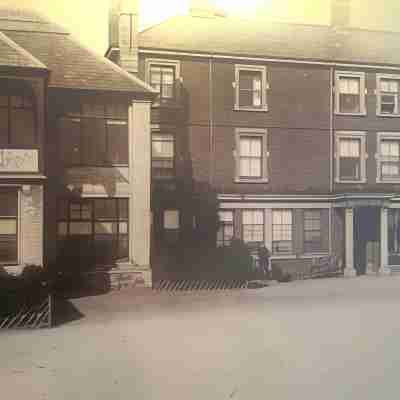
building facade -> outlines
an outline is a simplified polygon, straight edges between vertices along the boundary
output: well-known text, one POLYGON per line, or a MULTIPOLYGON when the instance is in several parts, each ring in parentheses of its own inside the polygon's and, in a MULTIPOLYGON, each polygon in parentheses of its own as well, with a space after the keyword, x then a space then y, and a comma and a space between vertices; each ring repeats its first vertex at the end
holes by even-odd
POLYGON ((150 106, 154 96, 153 90, 138 78, 127 73, 108 60, 96 55, 72 39, 67 31, 32 12, 13 9, 0 9, 0 111, 1 115, 0 176, 0 264, 7 272, 18 274, 27 264, 46 265, 67 271, 84 272, 102 271, 109 274, 112 285, 121 285, 121 276, 130 285, 151 285, 150 248, 150 106))
POLYGON ((188 15, 174 17, 138 33, 137 1, 127 4, 115 1, 110 13, 110 46, 106 56, 156 89, 159 94, 151 109, 152 144, 152 176, 153 194, 163 192, 162 201, 152 201, 154 239, 154 258, 175 239, 185 236, 185 227, 201 224, 196 200, 203 191, 214 193, 218 200, 220 221, 215 244, 227 246, 235 236, 254 246, 265 245, 272 252, 272 261, 290 273, 307 272, 314 257, 335 254, 343 263, 346 276, 368 273, 390 273, 400 266, 400 149, 399 104, 400 60, 397 49, 400 35, 392 32, 362 30, 349 26, 350 0, 332 0, 332 22, 330 26, 300 25, 230 18, 197 1, 188 15))

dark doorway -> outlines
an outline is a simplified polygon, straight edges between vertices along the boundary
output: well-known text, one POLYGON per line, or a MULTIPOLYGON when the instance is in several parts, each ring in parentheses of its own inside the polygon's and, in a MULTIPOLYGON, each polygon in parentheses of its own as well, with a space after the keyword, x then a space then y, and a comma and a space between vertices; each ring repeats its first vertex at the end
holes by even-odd
POLYGON ((375 270, 379 264, 380 222, 380 209, 377 207, 359 207, 354 209, 354 258, 355 268, 358 274, 364 274, 368 271, 372 272, 376 272, 375 270))

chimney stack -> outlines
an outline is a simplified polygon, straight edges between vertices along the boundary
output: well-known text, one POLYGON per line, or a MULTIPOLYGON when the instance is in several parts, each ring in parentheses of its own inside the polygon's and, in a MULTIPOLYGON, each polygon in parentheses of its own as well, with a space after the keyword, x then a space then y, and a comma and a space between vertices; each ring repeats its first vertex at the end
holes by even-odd
POLYGON ((351 6, 351 0, 331 0, 331 26, 345 28, 350 26, 351 6))
POLYGON ((119 59, 118 64, 128 72, 135 74, 138 72, 138 34, 139 12, 139 0, 112 0, 109 15, 109 35, 110 47, 119 49, 119 59))

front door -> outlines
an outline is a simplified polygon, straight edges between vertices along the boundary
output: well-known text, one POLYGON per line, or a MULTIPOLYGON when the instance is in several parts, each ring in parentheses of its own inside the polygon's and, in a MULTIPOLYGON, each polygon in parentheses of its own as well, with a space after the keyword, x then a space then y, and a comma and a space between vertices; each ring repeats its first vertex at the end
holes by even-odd
POLYGON ((379 268, 380 250, 379 242, 380 244, 380 209, 377 207, 359 207, 354 209, 354 265, 358 274, 364 274, 368 272, 377 272, 379 268))

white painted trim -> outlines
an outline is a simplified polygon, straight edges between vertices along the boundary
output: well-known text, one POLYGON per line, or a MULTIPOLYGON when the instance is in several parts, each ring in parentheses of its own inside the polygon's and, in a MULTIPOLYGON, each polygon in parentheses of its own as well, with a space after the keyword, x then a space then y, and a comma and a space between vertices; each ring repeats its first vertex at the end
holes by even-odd
POLYGON ((266 112, 268 111, 267 92, 268 83, 267 80, 267 70, 266 66, 256 65, 235 64, 235 96, 234 111, 251 111, 266 112), (261 72, 261 106, 257 108, 258 107, 246 107, 240 106, 239 102, 240 92, 240 71, 250 71, 261 72))
POLYGON ((285 58, 257 57, 248 57, 236 55, 211 54, 186 51, 176 51, 139 48, 139 53, 146 54, 154 54, 174 56, 184 56, 200 58, 210 58, 230 60, 236 60, 275 63, 285 63, 311 65, 326 66, 345 68, 379 69, 391 71, 400 71, 400 67, 377 64, 368 64, 346 63, 329 62, 304 60, 285 58))
POLYGON ((365 72, 343 71, 335 71, 335 114, 339 115, 358 116, 363 116, 367 115, 366 102, 366 93, 365 86, 366 88, 365 79, 365 72), (360 113, 349 113, 341 112, 340 108, 339 84, 340 78, 347 78, 345 77, 360 78, 360 91, 359 95, 360 107, 360 113))
POLYGON ((383 160, 381 153, 381 141, 385 139, 395 139, 400 141, 400 132, 377 132, 376 137, 376 152, 377 150, 376 157, 376 183, 400 183, 400 178, 395 178, 383 179, 381 172, 381 164, 383 160))
POLYGON ((301 255, 299 255, 298 259, 310 259, 322 257, 325 257, 330 256, 328 255, 332 253, 330 252, 323 252, 319 253, 314 253, 310 254, 308 253, 301 255))
POLYGON ((235 172, 234 183, 268 183, 268 176, 269 170, 268 166, 269 162, 268 141, 268 130, 260 128, 235 128, 235 148, 234 152, 235 164, 235 172), (244 178, 240 177, 240 138, 246 136, 257 136, 261 137, 262 141, 262 176, 259 178, 244 178))
POLYGON ((328 203, 298 203, 300 202, 294 203, 254 203, 242 202, 240 203, 221 203, 220 208, 223 209, 266 209, 264 210, 274 209, 328 209, 332 208, 332 204, 328 203))
POLYGON ((334 156, 336 164, 335 173, 335 183, 354 184, 367 183, 366 168, 366 161, 368 157, 366 146, 366 137, 367 133, 364 131, 335 131, 335 149, 334 156), (360 180, 344 180, 340 179, 340 154, 339 156, 340 149, 339 145, 341 139, 347 139, 350 138, 360 139, 361 143, 360 166, 361 169, 360 174, 360 180))
POLYGON ((288 260, 297 259, 297 256, 295 254, 292 254, 288 255, 272 255, 270 258, 270 260, 283 260, 287 259, 288 260))
POLYGON ((383 79, 397 80, 399 84, 399 91, 400 89, 400 74, 391 74, 377 73, 376 76, 376 115, 380 117, 400 117, 400 92, 398 92, 397 99, 397 113, 391 114, 381 113, 381 88, 380 81, 383 79))

